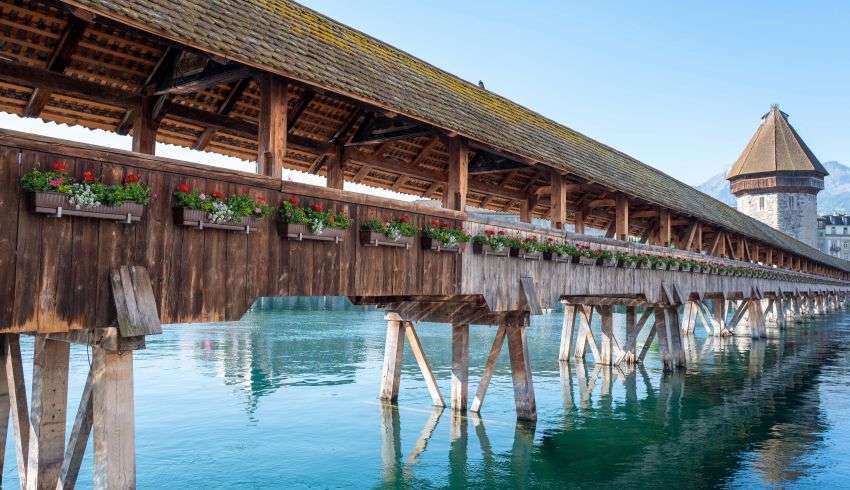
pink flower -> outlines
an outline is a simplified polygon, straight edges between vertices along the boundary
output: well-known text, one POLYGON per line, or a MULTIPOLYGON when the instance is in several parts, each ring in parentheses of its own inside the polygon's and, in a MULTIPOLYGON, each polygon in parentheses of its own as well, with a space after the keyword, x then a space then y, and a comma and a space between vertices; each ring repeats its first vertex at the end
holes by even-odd
POLYGON ((206 200, 207 197, 205 193, 200 193, 198 197, 201 201, 206 200))
POLYGON ((257 206, 254 210, 255 214, 262 214, 262 210, 258 207, 257 206))
POLYGON ((49 185, 53 187, 57 187, 63 184, 64 183, 64 179, 60 178, 56 178, 48 181, 49 185))

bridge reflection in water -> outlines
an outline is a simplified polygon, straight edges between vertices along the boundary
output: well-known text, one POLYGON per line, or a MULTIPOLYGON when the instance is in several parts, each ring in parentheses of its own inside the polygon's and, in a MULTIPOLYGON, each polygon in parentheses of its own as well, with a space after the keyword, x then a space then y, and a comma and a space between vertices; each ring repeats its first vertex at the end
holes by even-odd
MULTIPOLYGON (((741 470, 765 484, 786 484, 809 474, 804 462, 827 428, 817 393, 820 372, 844 351, 839 340, 847 334, 829 326, 840 314, 809 323, 769 330, 767 339, 689 335, 684 340, 689 369, 683 372, 663 372, 655 349, 649 352, 646 364, 610 366, 574 361, 557 361, 559 316, 536 317, 531 341, 540 415, 538 423, 513 420, 509 407, 496 407, 483 416, 468 412, 467 417, 439 407, 427 408, 427 397, 420 382, 411 381, 401 397, 416 398, 423 403, 387 404, 374 400, 377 390, 372 373, 363 373, 362 402, 375 404, 375 427, 379 433, 380 486, 433 486, 434 466, 445 469, 443 485, 460 486, 472 483, 481 486, 569 483, 578 485, 633 486, 639 484, 700 482, 721 484, 739 478, 741 470)), ((350 306, 344 301, 290 299, 292 305, 268 304, 251 311, 243 326, 230 326, 193 345, 201 364, 247 397, 246 408, 252 415, 263 398, 286 386, 320 386, 358 383, 358 372, 378 369, 382 354, 380 323, 364 332, 355 317, 382 317, 380 312, 350 306), (319 308, 321 315, 309 314, 319 308)), ((423 343, 429 344, 434 373, 443 384, 450 373, 451 351, 444 339, 446 329, 420 329, 423 343)), ((504 354, 494 375, 492 390, 511 391, 510 372, 504 354)), ((405 376, 416 378, 417 365, 405 362, 405 376)), ((496 329, 483 327, 472 334, 492 338, 496 329)), ((339 400, 341 411, 352 402, 339 400)), ((473 345, 488 345, 483 337, 473 345)), ((482 374, 473 370, 471 380, 482 374)))

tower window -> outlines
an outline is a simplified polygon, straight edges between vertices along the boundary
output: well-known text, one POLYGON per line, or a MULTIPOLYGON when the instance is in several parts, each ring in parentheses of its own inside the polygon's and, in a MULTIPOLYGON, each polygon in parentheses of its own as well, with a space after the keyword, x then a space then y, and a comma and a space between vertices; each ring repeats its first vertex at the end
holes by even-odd
POLYGON ((762 210, 764 209, 765 205, 764 197, 763 196, 759 198, 759 209, 762 210))

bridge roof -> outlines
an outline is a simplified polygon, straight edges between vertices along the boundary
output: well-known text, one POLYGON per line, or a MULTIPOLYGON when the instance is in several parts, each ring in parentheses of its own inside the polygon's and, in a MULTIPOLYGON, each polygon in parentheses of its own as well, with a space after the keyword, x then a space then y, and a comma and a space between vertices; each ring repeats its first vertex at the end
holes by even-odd
MULTIPOLYGON (((293 2, 282 0, 164 0, 62 0, 71 7, 79 7, 144 32, 230 60, 287 77, 327 91, 322 96, 333 93, 389 110, 549 167, 679 213, 844 270, 850 270, 848 262, 828 256, 619 151, 474 84, 465 81, 389 45, 293 2)), ((75 100, 54 111, 53 120, 114 130, 114 115, 107 113, 102 103, 85 110, 94 117, 80 117, 81 100, 75 100)), ((245 155, 247 146, 234 137, 209 149, 229 154, 245 155)), ((191 147, 194 137, 185 135, 187 128, 180 125, 171 134, 157 138, 191 147)), ((135 87, 128 79, 112 81, 112 71, 98 69, 99 76, 124 89, 135 87)), ((132 61, 123 68, 140 70, 132 52, 119 55, 132 61)), ((94 79, 99 77, 85 71, 68 75, 94 79)), ((138 38, 140 46, 151 49, 151 39, 138 38)), ((112 33, 103 31, 97 34, 108 42, 112 33)), ((99 64, 109 60, 97 55, 99 64)), ((518 204, 509 202, 504 209, 518 204)))
POLYGON ((778 105, 773 105, 768 113, 763 116, 761 124, 736 162, 727 174, 728 179, 750 175, 783 172, 812 172, 825 176, 829 174, 788 121, 788 115, 779 109, 778 105))

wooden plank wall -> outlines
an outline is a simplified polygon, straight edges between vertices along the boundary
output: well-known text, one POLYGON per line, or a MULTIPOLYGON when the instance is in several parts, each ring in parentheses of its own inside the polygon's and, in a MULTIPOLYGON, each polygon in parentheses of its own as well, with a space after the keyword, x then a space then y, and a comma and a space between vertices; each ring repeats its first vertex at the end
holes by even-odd
POLYGON ((448 296, 457 292, 459 260, 456 255, 422 250, 418 245, 410 249, 362 247, 357 240, 357 227, 370 217, 387 219, 407 214, 417 226, 434 217, 459 224, 462 214, 379 198, 289 182, 244 173, 4 131, 0 133, 0 331, 62 331, 111 325, 115 320, 108 272, 119 265, 141 265, 148 268, 163 323, 237 320, 258 297, 296 295, 355 295, 359 296, 430 295, 448 296), (276 219, 267 219, 250 235, 213 229, 201 230, 175 225, 172 194, 181 181, 208 192, 245 193, 264 197, 274 206, 295 194, 305 205, 318 201, 333 209, 344 210, 356 219, 342 243, 286 241, 278 234, 276 219), (108 183, 119 183, 127 173, 138 173, 157 195, 140 223, 129 226, 110 221, 71 217, 55 219, 33 213, 17 179, 33 167, 47 169, 57 159, 66 162, 68 173, 79 177, 89 169, 108 183))
MULTIPOLYGON (((520 283, 521 277, 531 277, 544 308, 553 308, 564 296, 631 297, 642 295, 648 302, 655 303, 665 301, 661 286, 675 286, 685 301, 692 294, 702 296, 723 295, 730 298, 750 297, 754 287, 758 288, 763 294, 779 292, 817 292, 848 291, 847 287, 816 284, 806 284, 771 280, 674 271, 612 268, 545 261, 531 261, 508 257, 483 256, 468 253, 463 255, 461 286, 461 294, 482 294, 489 308, 494 311, 511 311, 524 307, 525 300, 520 283)), ((468 220, 464 225, 467 232, 472 234, 481 233, 486 229, 518 231, 523 235, 537 235, 542 241, 548 236, 559 237, 559 234, 540 230, 531 232, 521 227, 512 229, 468 220)))

